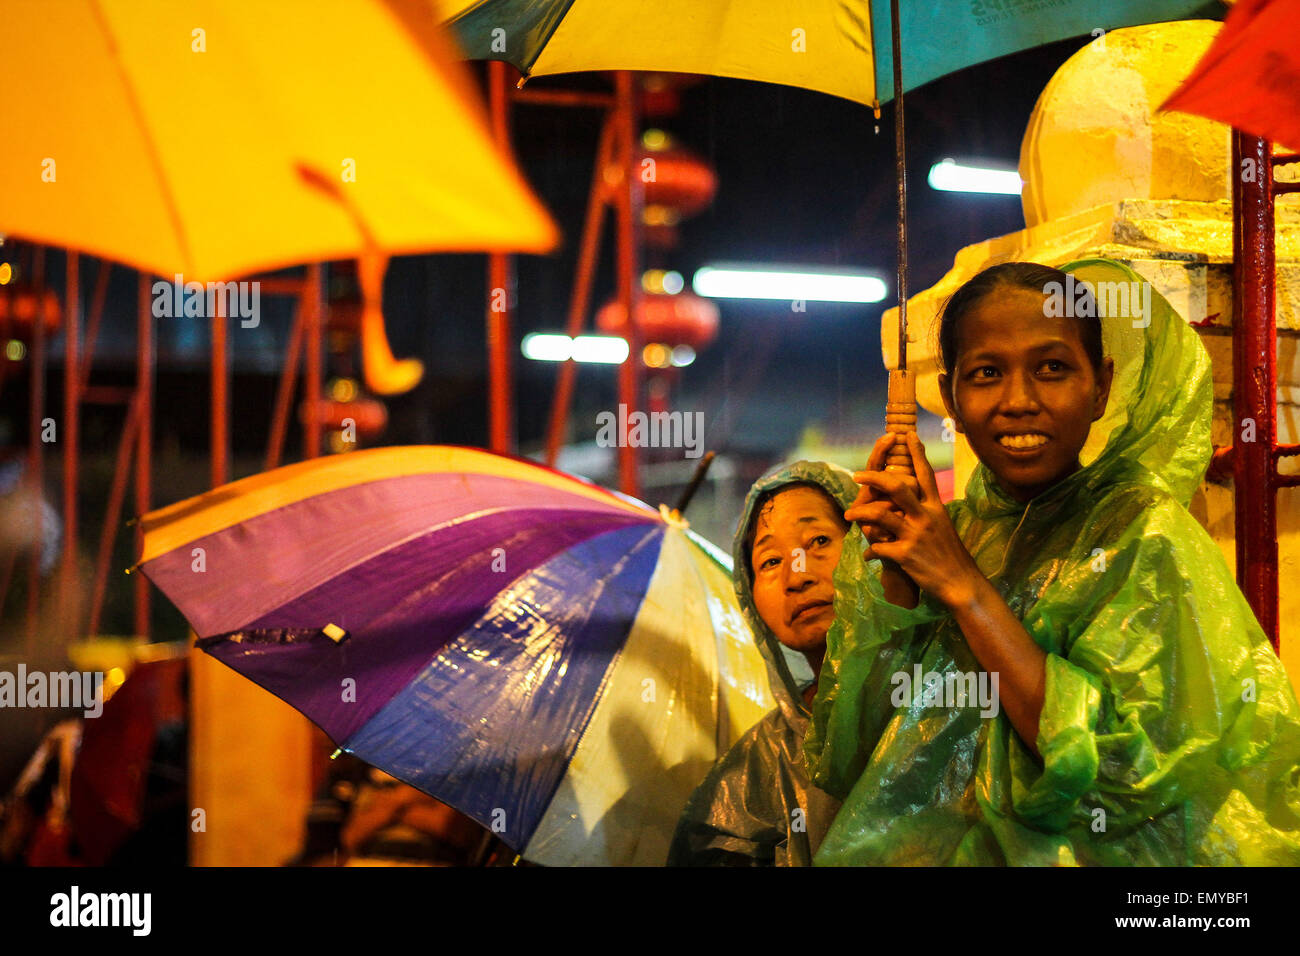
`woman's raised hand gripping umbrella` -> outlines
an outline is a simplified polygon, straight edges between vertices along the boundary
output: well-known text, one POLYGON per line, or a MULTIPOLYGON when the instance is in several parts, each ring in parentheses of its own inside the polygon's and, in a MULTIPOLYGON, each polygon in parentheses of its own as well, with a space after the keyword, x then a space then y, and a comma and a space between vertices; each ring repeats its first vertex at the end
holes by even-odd
POLYGON ((853 475, 863 488, 858 500, 845 514, 846 520, 860 522, 873 555, 883 561, 882 583, 887 599, 902 606, 915 607, 917 586, 935 595, 951 612, 984 670, 999 674, 998 690, 1001 704, 1022 740, 1037 753, 1038 723, 1044 700, 1046 654, 1032 639, 996 589, 981 572, 958 535, 940 498, 934 474, 916 432, 905 435, 917 478, 883 471, 884 457, 896 439, 892 433, 881 437, 873 450, 867 469, 853 475))

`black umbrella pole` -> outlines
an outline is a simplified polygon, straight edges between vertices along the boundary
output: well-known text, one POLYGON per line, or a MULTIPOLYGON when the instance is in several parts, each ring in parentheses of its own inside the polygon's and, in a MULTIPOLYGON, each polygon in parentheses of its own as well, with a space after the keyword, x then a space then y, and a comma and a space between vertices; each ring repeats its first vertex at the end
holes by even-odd
POLYGON ((679 500, 675 509, 679 515, 683 514, 703 481, 716 453, 710 450, 704 456, 697 466, 690 483, 684 491, 679 500))
POLYGON ((897 269, 898 317, 898 369, 890 371, 886 413, 886 430, 899 436, 886 458, 886 471, 915 475, 911 455, 906 443, 906 433, 915 432, 917 416, 914 378, 907 365, 907 308, 908 270, 906 208, 906 152, 904 118, 904 91, 901 54, 899 0, 891 0, 892 57, 895 112, 896 171, 898 216, 897 227, 898 250, 897 269))

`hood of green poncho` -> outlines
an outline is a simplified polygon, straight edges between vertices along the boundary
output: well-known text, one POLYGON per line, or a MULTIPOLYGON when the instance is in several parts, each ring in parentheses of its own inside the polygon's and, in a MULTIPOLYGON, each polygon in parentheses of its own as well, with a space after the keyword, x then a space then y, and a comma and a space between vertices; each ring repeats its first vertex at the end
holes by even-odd
MULTIPOLYGON (((1035 507, 1067 498, 1082 487, 1097 489, 1118 481, 1134 481, 1165 490, 1187 507, 1208 466, 1212 452, 1210 433, 1213 399, 1210 359, 1196 332, 1153 287, 1147 304, 1142 295, 1140 311, 1130 306, 1125 315, 1106 315, 1110 296, 1097 296, 1102 325, 1104 354, 1114 359, 1115 373, 1106 414, 1094 424, 1080 458, 1081 468, 1031 500, 1035 507)), ((966 504, 982 518, 1024 513, 1026 505, 1017 501, 1000 486, 990 469, 980 462, 966 486, 966 504)), ((1066 264, 1061 269, 1098 289, 1101 282, 1125 283, 1140 289, 1150 284, 1129 267, 1106 259, 1085 259, 1066 264)))
POLYGON ((776 469, 758 480, 750 489, 733 540, 733 581, 737 599, 766 663, 772 692, 784 713, 807 713, 786 657, 798 653, 784 648, 775 635, 759 616, 754 600, 748 572, 749 556, 744 550, 744 539, 759 499, 768 492, 789 484, 810 483, 822 488, 844 509, 848 508, 857 496, 858 488, 850 472, 838 466, 823 462, 799 461, 793 464, 776 469))

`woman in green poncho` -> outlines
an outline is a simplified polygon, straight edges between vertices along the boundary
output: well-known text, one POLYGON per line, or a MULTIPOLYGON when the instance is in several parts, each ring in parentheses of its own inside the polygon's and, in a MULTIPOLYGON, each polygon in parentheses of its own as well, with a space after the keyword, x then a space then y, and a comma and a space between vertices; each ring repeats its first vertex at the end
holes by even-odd
POLYGON ((941 390, 950 414, 980 460, 962 499, 942 505, 920 442, 909 438, 917 479, 880 471, 892 435, 877 444, 848 519, 860 523, 846 539, 837 573, 837 605, 805 750, 813 782, 845 803, 816 855, 817 864, 1153 865, 1300 864, 1300 709, 1291 686, 1210 536, 1186 510, 1210 457, 1211 363, 1196 334, 1138 275, 1118 263, 1089 259, 1059 271, 1024 262, 993 267, 968 282, 949 300, 940 326, 941 390), (1096 421, 1112 425, 1101 452, 1085 466, 1078 460, 1096 421), (1127 402, 1110 402, 1112 376, 1127 402), (1097 320, 1098 300, 1113 313, 1097 320))

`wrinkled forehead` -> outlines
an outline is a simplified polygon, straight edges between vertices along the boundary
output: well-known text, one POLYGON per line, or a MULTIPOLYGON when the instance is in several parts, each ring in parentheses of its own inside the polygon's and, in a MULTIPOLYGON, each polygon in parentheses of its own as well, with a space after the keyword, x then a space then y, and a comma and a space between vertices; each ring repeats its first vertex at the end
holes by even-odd
POLYGON ((825 490, 807 485, 794 485, 779 490, 763 503, 756 516, 754 525, 755 543, 763 534, 771 531, 778 525, 785 523, 800 525, 821 520, 842 520, 841 511, 837 504, 825 490))

